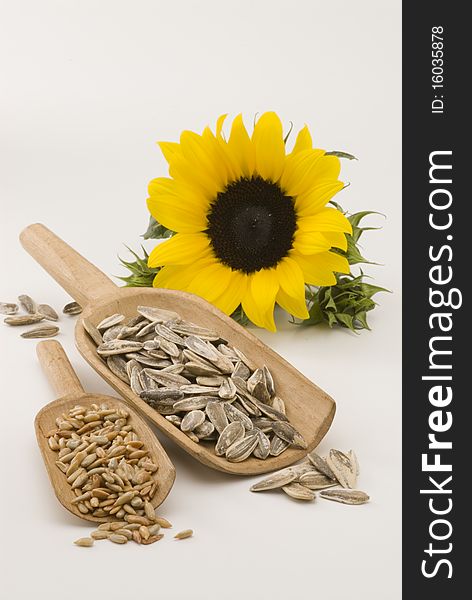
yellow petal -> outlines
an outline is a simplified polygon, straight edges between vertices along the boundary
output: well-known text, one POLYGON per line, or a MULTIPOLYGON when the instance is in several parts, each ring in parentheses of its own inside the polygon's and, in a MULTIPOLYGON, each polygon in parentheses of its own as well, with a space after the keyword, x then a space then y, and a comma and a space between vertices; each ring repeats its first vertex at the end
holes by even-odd
POLYGON ((170 142, 157 142, 164 156, 169 164, 173 158, 180 153, 180 148, 178 143, 170 142))
POLYGON ((244 273, 240 271, 231 271, 231 278, 228 285, 221 295, 212 302, 212 303, 225 313, 231 315, 237 308, 241 304, 242 300, 246 293, 248 276, 244 273))
POLYGON ((228 142, 228 150, 232 157, 240 172, 240 176, 247 177, 249 178, 253 175, 255 167, 255 157, 254 148, 243 122, 242 116, 240 113, 233 121, 230 136, 228 142))
POLYGON ((195 190, 184 187, 174 180, 165 178, 158 178, 150 182, 149 186, 150 196, 147 200, 147 205, 150 212, 157 221, 169 229, 183 233, 192 233, 205 230, 207 226, 207 222, 206 215, 208 211, 209 205, 208 201, 201 195, 196 194, 195 190))
POLYGON ((295 204, 298 216, 303 217, 310 216, 317 213, 322 208, 344 187, 343 183, 339 181, 333 182, 324 182, 310 189, 307 193, 301 194, 295 197, 295 204))
POLYGON ((332 231, 352 234, 352 227, 350 223, 343 213, 335 208, 326 207, 313 215, 300 217, 297 221, 297 224, 301 232, 310 232, 319 231, 323 232, 332 231))
POLYGON ((192 263, 198 258, 205 258, 211 253, 209 245, 210 243, 209 239, 204 233, 178 233, 170 239, 156 246, 149 255, 148 264, 151 268, 168 264, 175 265, 182 265, 192 263))
POLYGON ((303 274, 300 268, 294 259, 290 257, 284 257, 278 264, 276 268, 277 277, 281 288, 285 293, 295 298, 300 297, 298 296, 304 297, 304 283, 303 274))
POLYGON ((331 251, 317 256, 319 264, 324 266, 330 269, 334 272, 342 273, 346 274, 350 272, 350 267, 348 262, 346 258, 337 253, 331 251))
POLYGON ((212 302, 221 295, 228 286, 231 279, 231 269, 214 259, 214 261, 200 270, 194 270, 194 277, 188 286, 186 290, 200 296, 210 302, 212 302))
POLYGON ((349 266, 345 258, 331 252, 316 254, 310 256, 306 256, 296 253, 292 253, 291 257, 295 259, 299 266, 302 270, 306 283, 313 285, 324 286, 334 285, 336 282, 336 278, 333 272, 349 273, 349 266))
POLYGON ((300 319, 306 320, 305 319, 309 318, 309 315, 306 304, 305 295, 295 298, 289 295, 283 290, 280 288, 276 298, 277 303, 287 312, 292 315, 300 319))
POLYGON ((334 156, 327 156, 324 154, 320 156, 316 156, 317 151, 313 150, 311 159, 302 162, 297 171, 297 177, 291 180, 289 191, 290 195, 295 196, 303 194, 308 194, 312 190, 317 188, 320 184, 327 183, 336 183, 340 172, 340 162, 338 158, 334 156))
POLYGON ((252 140, 255 151, 256 171, 262 178, 276 182, 278 181, 283 171, 285 160, 285 147, 283 139, 283 133, 282 124, 275 112, 266 112, 260 117, 255 126, 253 131, 252 140))
POLYGON ((289 154, 286 158, 284 169, 280 182, 281 187, 289 195, 295 196, 294 190, 296 185, 303 179, 308 171, 313 168, 313 166, 324 154, 324 150, 316 149, 309 149, 289 154))
POLYGON ((340 250, 347 251, 347 239, 346 234, 339 232, 323 232, 323 236, 325 237, 332 247, 342 249, 340 250))
POLYGON ((228 115, 227 114, 227 113, 222 115, 217 119, 216 130, 216 136, 218 137, 222 137, 222 129, 225 121, 228 115))
POLYGON ((331 247, 331 245, 321 232, 304 232, 300 230, 296 230, 293 247, 296 251, 302 254, 313 254, 328 251, 331 247))
POLYGON ((155 277, 153 282, 153 286, 159 288, 173 289, 186 291, 188 285, 195 275, 195 268, 201 268, 207 265, 210 259, 198 261, 189 265, 169 265, 162 268, 155 277))
POLYGON ((294 155, 302 151, 312 149, 312 139, 307 125, 305 125, 299 132, 297 136, 295 144, 292 151, 291 155, 294 155))
POLYGON ((215 138, 208 127, 207 131, 212 135, 201 136, 191 131, 183 131, 180 138, 180 145, 183 156, 187 159, 188 163, 202 175, 210 178, 216 182, 219 189, 223 189, 227 182, 228 176, 223 163, 217 160, 211 138, 215 138))
POLYGON ((271 331, 275 331, 274 312, 275 298, 279 289, 279 286, 275 269, 263 269, 249 276, 249 284, 242 303, 245 312, 251 321, 260 327, 266 328, 271 331))
POLYGON ((276 298, 278 303, 288 312, 299 318, 304 319, 308 317, 305 298, 305 284, 302 270, 294 259, 286 256, 276 267, 277 275, 280 284, 280 288, 276 298))

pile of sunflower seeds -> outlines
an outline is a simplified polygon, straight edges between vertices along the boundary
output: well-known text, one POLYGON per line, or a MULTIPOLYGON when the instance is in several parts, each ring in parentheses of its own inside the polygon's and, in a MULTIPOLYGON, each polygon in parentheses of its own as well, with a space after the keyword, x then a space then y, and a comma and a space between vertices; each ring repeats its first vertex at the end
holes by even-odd
POLYGON ((114 517, 123 521, 123 525, 132 524, 147 526, 157 522, 151 502, 159 484, 154 476, 158 470, 158 465, 153 462, 143 443, 127 422, 129 414, 126 410, 109 408, 106 404, 93 404, 88 408, 78 405, 56 418, 56 428, 48 433, 48 444, 51 450, 58 453, 57 467, 63 472, 76 497, 72 502, 83 515, 91 514, 96 517, 114 517))
POLYGON ((363 504, 369 501, 369 496, 364 492, 355 489, 359 472, 359 463, 353 450, 346 453, 331 448, 327 457, 323 458, 313 451, 307 455, 306 459, 299 464, 293 465, 273 473, 266 478, 253 485, 249 490, 256 492, 278 489, 282 490, 289 496, 297 500, 311 501, 315 499, 316 495, 315 491, 319 491, 319 497, 346 504, 355 505, 363 504))
MULTIPOLYGON (((80 538, 74 542, 75 545, 85 547, 92 547, 95 540, 102 540, 106 539, 116 544, 125 544, 129 541, 133 541, 138 544, 149 545, 160 540, 164 537, 164 533, 159 533, 162 528, 173 527, 165 518, 157 517, 154 519, 141 517, 139 521, 130 522, 126 521, 107 522, 102 524, 90 534, 90 537, 80 538)), ((193 536, 193 530, 187 529, 175 534, 174 539, 179 540, 186 539, 193 536)))
MULTIPOLYGON (((41 323, 36 327, 32 328, 22 333, 20 337, 27 338, 46 338, 56 336, 59 332, 59 327, 43 321, 56 322, 60 319, 54 308, 47 304, 37 304, 29 295, 23 294, 18 297, 18 303, 8 303, 0 302, 0 313, 8 316, 4 320, 5 324, 12 326, 26 326, 41 323), (20 305, 25 314, 18 314, 20 305)), ((71 302, 65 306, 63 310, 64 314, 76 315, 83 311, 76 302, 71 302)))
POLYGON ((253 456, 259 459, 281 455, 289 446, 305 449, 307 445, 301 434, 289 423, 284 402, 276 393, 273 376, 266 366, 259 368, 237 348, 231 346, 216 332, 183 320, 176 312, 145 306, 137 306, 138 315, 128 320, 121 314, 110 315, 95 326, 87 320, 83 320, 84 327, 97 346, 97 352, 116 376, 129 385, 134 392, 195 442, 208 441, 215 443, 214 451, 217 456, 225 456, 228 461, 239 462, 253 456))

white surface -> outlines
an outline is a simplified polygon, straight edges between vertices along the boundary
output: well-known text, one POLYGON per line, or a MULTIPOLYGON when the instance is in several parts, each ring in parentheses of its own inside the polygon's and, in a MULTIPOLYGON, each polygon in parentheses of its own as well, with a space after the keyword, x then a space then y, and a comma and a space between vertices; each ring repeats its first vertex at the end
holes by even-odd
MULTIPOLYGON (((336 399, 338 409, 334 424, 320 448, 356 449, 362 467, 359 487, 371 493, 372 503, 353 508, 318 499, 314 504, 298 504, 281 493, 252 494, 247 491, 254 478, 239 479, 213 472, 197 463, 159 434, 177 469, 176 485, 161 510, 178 530, 190 527, 197 533, 193 539, 175 543, 169 536, 152 547, 119 547, 101 541, 92 549, 75 548, 71 541, 90 532, 89 526, 68 514, 54 499, 35 441, 32 421, 38 409, 55 397, 37 364, 34 341, 19 339, 18 329, 0 328, 3 419, 1 442, 2 485, 1 596, 9 599, 50 598, 56 593, 69 600, 87 597, 185 599, 285 598, 298 596, 361 600, 397 600, 400 596, 401 475, 400 470, 400 2, 242 1, 159 2, 19 0, 1 3, 0 69, 5 88, 1 94, 1 263, 0 300, 8 301, 25 292, 60 309, 69 298, 20 247, 17 233, 30 222, 42 221, 109 274, 120 274, 116 254, 125 254, 122 242, 136 248, 147 222, 146 185, 151 178, 165 174, 165 164, 155 144, 156 139, 176 140, 181 128, 199 130, 223 112, 244 112, 249 122, 254 113, 274 108, 297 128, 308 122, 319 146, 353 152, 360 162, 343 163, 343 176, 353 184, 337 198, 350 211, 376 209, 389 217, 370 219, 384 229, 364 236, 365 253, 385 266, 366 268, 378 281, 396 293, 377 297, 381 305, 371 317, 372 333, 293 328, 279 319, 281 331, 275 335, 258 331, 258 335, 336 399)), ((73 342, 73 319, 63 317, 60 338, 88 391, 112 392, 78 355, 73 342)))

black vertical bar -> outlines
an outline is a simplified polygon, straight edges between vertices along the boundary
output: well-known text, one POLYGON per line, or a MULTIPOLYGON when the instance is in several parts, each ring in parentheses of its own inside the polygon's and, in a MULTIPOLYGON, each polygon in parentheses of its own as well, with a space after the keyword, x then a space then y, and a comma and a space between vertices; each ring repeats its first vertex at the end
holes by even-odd
POLYGON ((472 316, 468 308, 472 231, 468 226, 472 193, 466 180, 472 173, 472 144, 469 140, 471 124, 468 96, 470 87, 470 26, 459 2, 433 1, 403 2, 403 437, 403 598, 435 600, 469 597, 470 550, 466 541, 472 530, 471 475, 471 385, 466 386, 466 362, 470 372, 472 316), (436 460, 452 467, 451 471, 432 471, 422 465, 422 455, 426 455, 426 463, 431 464, 436 460), (433 443, 429 435, 437 442, 452 442, 452 448, 428 448, 433 443), (441 292, 456 307, 441 305, 441 292), (448 387, 453 399, 447 404, 448 387), (452 354, 434 354, 438 349, 452 354), (430 171, 432 162, 441 166, 430 171))

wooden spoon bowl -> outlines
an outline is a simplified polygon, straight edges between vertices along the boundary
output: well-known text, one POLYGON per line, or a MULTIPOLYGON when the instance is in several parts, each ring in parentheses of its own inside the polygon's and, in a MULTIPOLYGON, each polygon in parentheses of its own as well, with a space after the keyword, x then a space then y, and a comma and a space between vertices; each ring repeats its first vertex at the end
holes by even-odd
POLYGON ((187 436, 134 393, 131 388, 114 375, 97 353, 95 346, 83 327, 82 318, 90 320, 96 326, 104 317, 117 313, 130 317, 136 316, 138 305, 148 305, 176 311, 185 319, 216 331, 232 345, 236 346, 259 366, 267 365, 273 375, 278 396, 284 400, 290 421, 302 434, 308 445, 308 452, 316 447, 329 429, 335 413, 335 403, 332 398, 246 329, 212 305, 198 296, 179 291, 156 288, 118 288, 110 279, 40 223, 25 228, 20 237, 23 246, 85 310, 78 321, 75 332, 78 350, 89 364, 120 394, 129 406, 134 407, 186 451, 205 465, 224 472, 241 475, 260 474, 284 467, 304 457, 307 451, 296 449, 289 449, 277 457, 271 457, 265 460, 251 458, 239 463, 232 463, 214 453, 213 445, 193 442, 187 436))
POLYGON ((65 476, 55 464, 59 455, 48 446, 48 433, 56 428, 55 419, 77 405, 88 407, 92 405, 106 403, 111 409, 126 409, 129 413, 127 424, 131 425, 149 453, 152 460, 159 468, 155 476, 158 482, 157 490, 150 503, 157 508, 166 498, 172 487, 175 477, 175 468, 150 428, 136 412, 116 398, 104 395, 85 393, 61 345, 56 341, 39 342, 37 349, 38 358, 55 391, 63 397, 44 406, 38 413, 35 419, 35 428, 38 444, 55 494, 61 504, 73 514, 88 521, 101 522, 117 519, 113 516, 109 517, 97 517, 91 514, 83 514, 72 501, 76 496, 65 476))

